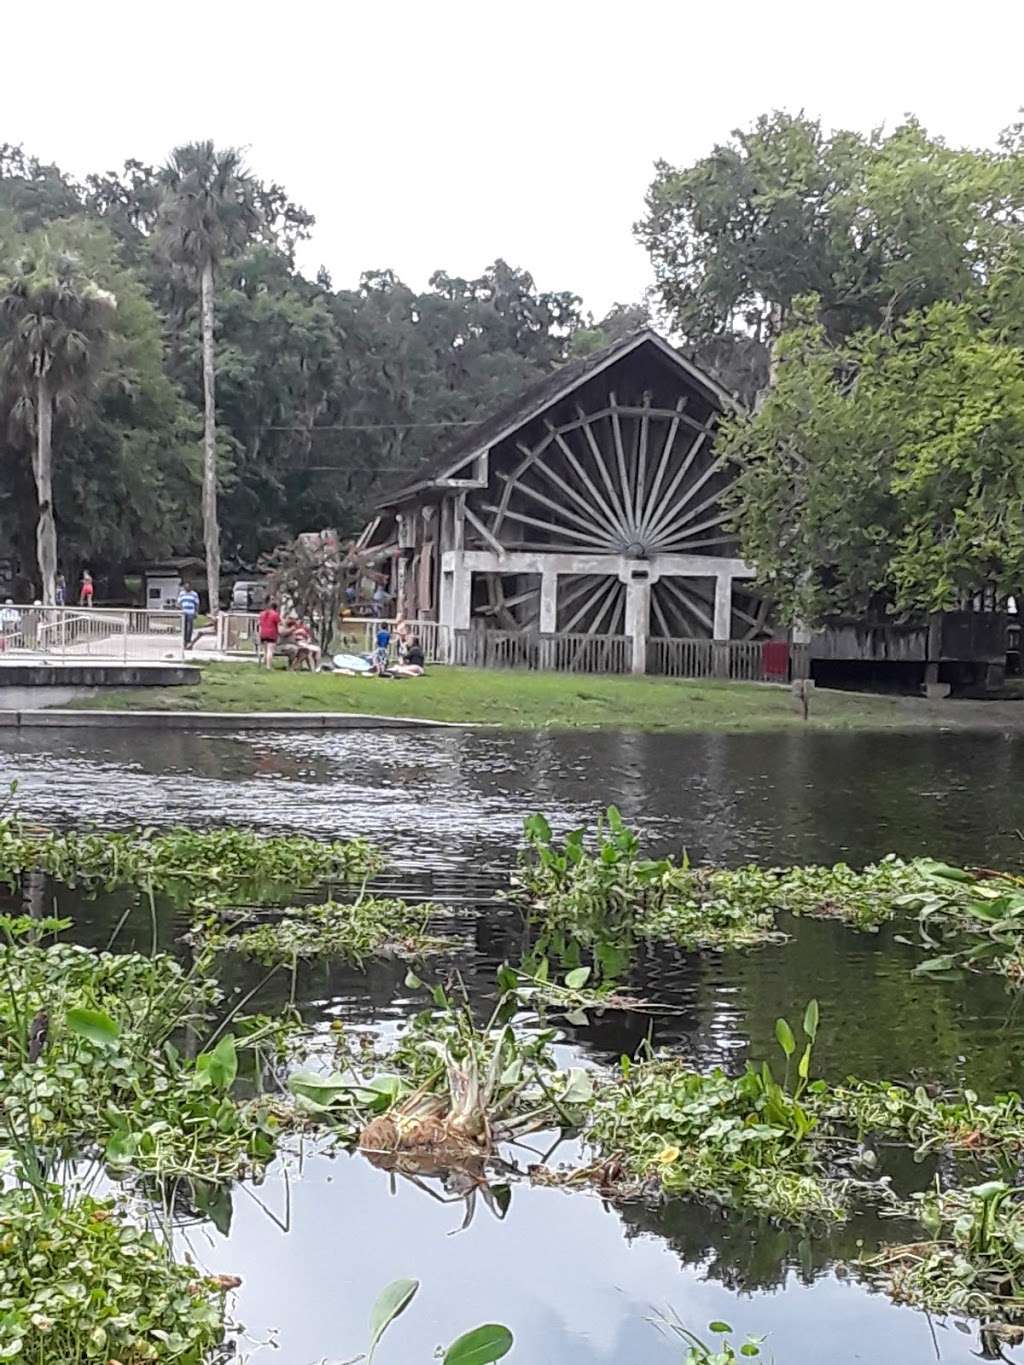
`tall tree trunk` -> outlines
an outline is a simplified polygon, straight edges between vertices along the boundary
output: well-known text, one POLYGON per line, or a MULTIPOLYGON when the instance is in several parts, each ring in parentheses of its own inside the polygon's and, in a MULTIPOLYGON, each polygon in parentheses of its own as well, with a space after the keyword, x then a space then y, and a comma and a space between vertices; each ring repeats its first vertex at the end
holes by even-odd
POLYGON ((52 435, 53 397, 47 376, 41 375, 37 382, 37 438, 34 471, 38 498, 37 543, 37 559, 44 605, 52 605, 55 600, 57 557, 56 531, 52 497, 52 435))
POLYGON ((204 406, 203 465, 203 520, 209 609, 212 613, 218 611, 220 583, 220 538, 217 503, 214 336, 214 278, 212 262, 207 261, 201 273, 201 317, 204 406))

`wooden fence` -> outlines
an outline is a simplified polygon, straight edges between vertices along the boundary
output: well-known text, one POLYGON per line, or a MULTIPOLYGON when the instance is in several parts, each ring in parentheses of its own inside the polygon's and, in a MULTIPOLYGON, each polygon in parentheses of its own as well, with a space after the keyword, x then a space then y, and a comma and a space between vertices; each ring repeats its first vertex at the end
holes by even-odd
POLYGON ((632 665, 632 639, 627 636, 576 634, 547 635, 493 630, 452 632, 448 645, 447 663, 482 668, 521 668, 540 671, 562 671, 596 673, 630 673, 632 665))
POLYGON ((669 677, 688 678, 710 677, 753 682, 785 682, 807 676, 807 646, 794 646, 783 642, 761 641, 717 641, 705 639, 651 638, 647 647, 647 672, 669 677))

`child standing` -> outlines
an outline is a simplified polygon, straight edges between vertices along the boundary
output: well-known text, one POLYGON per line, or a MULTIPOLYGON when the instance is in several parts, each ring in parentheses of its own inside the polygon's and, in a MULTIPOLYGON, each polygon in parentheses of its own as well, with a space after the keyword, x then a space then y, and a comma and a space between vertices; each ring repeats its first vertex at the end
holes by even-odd
POLYGON ((376 633, 376 647, 374 653, 374 666, 379 676, 384 674, 388 663, 391 634, 389 628, 382 624, 376 633))

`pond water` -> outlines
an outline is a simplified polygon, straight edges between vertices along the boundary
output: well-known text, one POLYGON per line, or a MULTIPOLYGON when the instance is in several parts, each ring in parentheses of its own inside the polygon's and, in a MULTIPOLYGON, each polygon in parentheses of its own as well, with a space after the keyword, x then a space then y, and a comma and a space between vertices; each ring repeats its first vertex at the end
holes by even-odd
MULTIPOLYGON (((995 735, 933 734, 743 736, 452 732, 153 736, 82 731, 0 735, 0 781, 19 779, 18 808, 48 824, 242 824, 336 836, 362 832, 382 844, 393 862, 383 886, 455 905, 456 960, 472 994, 487 996, 498 964, 523 952, 523 925, 495 896, 514 858, 523 814, 542 808, 558 829, 589 822, 612 800, 654 848, 721 864, 872 860, 890 851, 1001 865, 1019 862, 1024 821, 1024 744, 995 735)), ((828 1236, 798 1234, 690 1204, 612 1207, 590 1193, 567 1193, 515 1181, 503 1220, 481 1205, 465 1230, 463 1202, 392 1179, 359 1156, 308 1150, 277 1161, 262 1184, 234 1190, 230 1226, 199 1225, 186 1233, 197 1262, 243 1278, 237 1310, 250 1342, 275 1341, 253 1357, 293 1365, 345 1361, 365 1347, 368 1310, 382 1286, 403 1274, 422 1280, 420 1296, 384 1339, 378 1364, 427 1362, 435 1345, 482 1321, 507 1322, 516 1336, 513 1361, 565 1365, 672 1365, 685 1355, 651 1320, 669 1310, 696 1331, 716 1317, 769 1340, 768 1355, 780 1365, 976 1360, 977 1335, 893 1304, 865 1286, 847 1266, 888 1231, 865 1214, 828 1236)), ((818 997, 823 1018, 814 1065, 823 1075, 965 1080, 982 1092, 1024 1085, 1024 1045, 1014 1003, 994 977, 937 983, 909 976, 917 954, 890 935, 862 936, 833 923, 802 921, 788 943, 741 955, 645 951, 628 969, 631 986, 678 1009, 656 1019, 614 1012, 565 1030, 565 1047, 587 1062, 607 1064, 652 1038, 697 1063, 733 1066, 771 1052, 774 1020, 818 997)), ((306 1017, 324 1029, 335 1019, 351 1030, 394 1031, 424 1000, 405 985, 405 964, 376 960, 364 971, 324 961, 300 970, 294 988, 306 1017)), ((125 898, 86 900, 60 887, 34 888, 73 917, 81 940, 105 945, 125 898)), ((172 905, 160 906, 159 937, 171 945, 184 926, 172 905)), ((247 991, 263 974, 232 961, 228 986, 247 991)), ((260 1008, 285 999, 289 984, 278 979, 261 989, 260 1008)), ((907 1165, 893 1179, 919 1187, 929 1170, 907 1165)))

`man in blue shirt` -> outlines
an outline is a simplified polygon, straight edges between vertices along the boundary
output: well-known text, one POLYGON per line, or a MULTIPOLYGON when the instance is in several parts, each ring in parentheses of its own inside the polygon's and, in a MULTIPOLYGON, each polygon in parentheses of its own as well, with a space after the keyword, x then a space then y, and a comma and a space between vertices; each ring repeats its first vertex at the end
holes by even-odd
POLYGON ((199 595, 192 587, 190 583, 186 581, 178 596, 178 609, 183 613, 183 635, 184 647, 188 650, 191 646, 196 616, 199 610, 200 602, 199 595))

